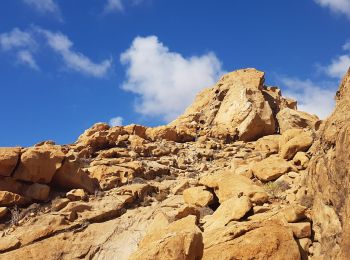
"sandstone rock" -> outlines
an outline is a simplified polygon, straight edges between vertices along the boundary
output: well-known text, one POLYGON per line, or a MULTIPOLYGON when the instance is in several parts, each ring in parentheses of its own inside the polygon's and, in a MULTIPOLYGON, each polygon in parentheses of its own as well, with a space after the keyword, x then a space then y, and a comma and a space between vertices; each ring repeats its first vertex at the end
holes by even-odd
POLYGON ((184 199, 185 202, 189 204, 195 205, 200 207, 204 207, 210 205, 213 201, 214 197, 212 193, 206 190, 207 189, 203 186, 198 186, 200 187, 194 187, 186 189, 183 193, 184 199))
POLYGON ((0 253, 18 248, 20 246, 20 242, 16 237, 12 236, 6 236, 8 237, 3 237, 1 238, 0 249, 0 253))
POLYGON ((263 188, 256 185, 248 178, 244 176, 234 174, 233 172, 227 171, 223 171, 215 174, 208 175, 200 179, 200 184, 201 184, 210 188, 214 188, 215 193, 219 199, 220 203, 233 197, 237 197, 239 195, 245 195, 250 198, 251 202, 261 204, 268 200, 268 195, 263 188))
POLYGON ((211 127, 210 135, 222 138, 228 137, 234 139, 238 138, 241 140, 255 140, 262 136, 275 133, 275 122, 271 108, 268 102, 264 97, 263 92, 264 73, 253 69, 244 69, 235 71, 223 76, 219 82, 212 88, 206 89, 197 95, 196 99, 192 105, 186 110, 184 114, 170 124, 175 126, 184 125, 188 125, 193 122, 197 123, 202 129, 211 127))
POLYGON ((16 166, 20 155, 21 149, 18 147, 12 148, 8 147, 0 147, 0 176, 11 176, 12 173, 16 166))
POLYGON ((203 259, 221 259, 225 260, 234 259, 287 259, 295 260, 300 259, 300 255, 298 247, 291 232, 280 224, 275 223, 262 224, 239 225, 238 226, 234 225, 215 230, 208 233, 204 233, 204 247, 203 259))
POLYGON ((196 219, 195 216, 188 216, 188 217, 181 219, 170 224, 157 232, 152 232, 147 234, 140 243, 138 250, 129 258, 132 260, 140 259, 145 260, 147 259, 152 260, 170 259, 183 260, 193 260, 202 258, 203 248, 202 235, 199 229, 195 224, 196 219))
POLYGON ((26 198, 14 193, 6 191, 0 191, 0 206, 6 206, 23 205, 28 204, 29 200, 30 199, 26 199, 26 198))
POLYGON ((4 217, 7 213, 8 212, 8 208, 6 207, 0 207, 0 218, 4 217))
POLYGON ((272 156, 268 158, 254 164, 251 167, 253 174, 260 180, 265 182, 275 180, 279 177, 291 170, 296 170, 294 166, 288 162, 281 158, 272 156))
POLYGON ((302 131, 297 131, 297 129, 290 129, 285 132, 282 136, 280 144, 280 156, 285 159, 289 160, 293 158, 296 154, 298 152, 303 152, 307 151, 312 144, 313 142, 313 138, 311 133, 301 130, 302 131))
POLYGON ((74 189, 70 191, 66 194, 66 197, 71 201, 85 200, 87 199, 87 195, 83 189, 74 189))
POLYGON ((306 169, 306 166, 307 168, 309 161, 309 157, 305 154, 307 153, 301 152, 297 152, 292 161, 293 161, 293 164, 299 169, 306 169))
POLYGON ((38 183, 34 183, 34 184, 28 186, 24 192, 23 195, 29 198, 31 198, 35 200, 45 201, 48 200, 50 191, 50 187, 47 185, 38 183))
POLYGON ((90 173, 91 177, 97 179, 102 190, 106 190, 120 186, 121 184, 125 184, 132 180, 134 177, 134 170, 129 168, 118 166, 114 166, 99 165, 88 168, 88 170, 90 173))
POLYGON ((200 212, 198 208, 194 206, 188 205, 184 205, 178 209, 174 215, 174 219, 177 220, 184 218, 188 216, 192 215, 196 216, 196 221, 197 223, 200 217, 200 212))
POLYGON ((279 149, 279 143, 280 135, 267 135, 269 136, 265 136, 257 140, 255 144, 255 150, 262 151, 267 152, 265 153, 271 154, 278 153, 279 149))
POLYGON ((306 207, 298 205, 291 205, 282 210, 282 213, 287 222, 291 223, 296 222, 297 222, 306 218, 305 211, 306 213, 306 207))
POLYGON ((296 238, 306 238, 311 237, 311 224, 308 222, 301 222, 299 223, 289 223, 288 226, 289 227, 292 229, 293 233, 296 238))
POLYGON ((204 226, 205 231, 211 230, 226 226, 229 222, 234 221, 240 220, 252 207, 252 205, 248 197, 244 196, 240 197, 233 197, 223 202, 216 210, 211 216, 207 216, 204 226))
POLYGON ((41 146, 24 149, 21 157, 21 161, 13 176, 16 179, 24 181, 42 183, 46 184, 51 182, 52 178, 57 170, 61 167, 65 155, 62 150, 61 147, 52 145, 45 145, 41 146))
POLYGON ((66 189, 85 189, 89 194, 93 193, 97 189, 98 185, 97 181, 90 177, 86 172, 82 170, 83 164, 79 158, 74 155, 69 155, 64 161, 62 166, 58 170, 53 177, 52 182, 53 185, 66 189))
POLYGON ((181 180, 183 181, 179 181, 181 182, 179 183, 172 189, 172 193, 176 195, 182 192, 187 188, 189 187, 189 183, 188 180, 181 180))
POLYGON ((279 125, 281 135, 282 134, 289 129, 297 128, 299 129, 303 129, 318 130, 319 126, 321 122, 317 116, 315 115, 311 115, 305 112, 294 110, 289 108, 285 108, 279 112, 276 117, 279 125))

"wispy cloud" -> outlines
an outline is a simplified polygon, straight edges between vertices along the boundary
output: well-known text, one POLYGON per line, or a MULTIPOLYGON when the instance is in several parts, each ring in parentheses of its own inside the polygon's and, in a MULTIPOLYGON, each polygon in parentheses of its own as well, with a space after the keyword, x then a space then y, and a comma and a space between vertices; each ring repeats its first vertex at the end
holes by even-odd
POLYGON ((0 34, 0 49, 5 52, 13 53, 15 55, 17 63, 24 65, 36 70, 40 70, 33 56, 33 52, 37 49, 37 43, 36 41, 30 32, 20 30, 19 28, 14 28, 12 31, 5 33, 0 34))
POLYGON ((62 20, 61 13, 60 9, 57 3, 53 0, 23 0, 24 3, 32 7, 36 10, 41 13, 48 14, 53 14, 54 16, 60 20, 62 20))
POLYGON ((30 33, 25 31, 23 31, 18 28, 14 28, 12 31, 5 33, 0 34, 0 45, 2 50, 7 51, 14 49, 21 48, 31 48, 35 47, 36 43, 34 39, 30 33))
POLYGON ((111 118, 109 122, 109 125, 114 126, 122 126, 123 124, 123 118, 119 116, 117 117, 111 118))
POLYGON ((104 8, 104 12, 107 13, 113 12, 118 11, 116 12, 122 11, 124 10, 124 6, 122 0, 107 0, 107 1, 104 8))
POLYGON ((38 29, 38 32, 42 33, 46 37, 48 45, 58 54, 60 55, 67 69, 82 73, 88 75, 95 77, 104 77, 108 72, 113 62, 109 59, 104 60, 99 63, 95 63, 82 53, 73 50, 73 42, 65 35, 59 32, 53 32, 46 30, 42 29, 38 29))
POLYGON ((350 0, 314 0, 316 3, 323 7, 329 8, 332 12, 337 13, 343 14, 350 18, 350 0))
POLYGON ((19 62, 20 63, 26 65, 35 70, 39 70, 39 68, 31 52, 27 50, 22 50, 17 53, 17 59, 19 62))
POLYGON ((139 99, 135 108, 138 113, 149 116, 156 116, 160 117, 166 121, 170 121, 183 112, 186 107, 192 102, 195 96, 200 90, 213 84, 219 77, 222 73, 221 63, 214 53, 209 53, 199 56, 185 57, 178 53, 172 52, 158 40, 157 36, 151 36, 147 37, 138 37, 134 39, 129 49, 122 53, 121 58, 121 62, 126 66, 127 74, 127 78, 122 87, 124 90, 136 93, 139 99))

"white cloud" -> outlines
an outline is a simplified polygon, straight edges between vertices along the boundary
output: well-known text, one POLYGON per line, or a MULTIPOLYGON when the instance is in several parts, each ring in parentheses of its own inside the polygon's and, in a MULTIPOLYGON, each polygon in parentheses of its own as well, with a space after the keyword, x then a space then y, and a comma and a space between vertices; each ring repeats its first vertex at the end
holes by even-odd
POLYGON ((302 80, 295 78, 284 77, 280 79, 282 83, 286 88, 283 88, 283 92, 284 96, 292 97, 298 101, 298 110, 304 111, 318 116, 323 119, 330 115, 333 110, 335 105, 334 97, 336 90, 333 83, 331 88, 330 85, 332 84, 322 83, 322 87, 309 80, 302 80))
POLYGON ((123 89, 137 94, 139 98, 135 108, 138 113, 149 116, 159 116, 166 121, 170 121, 183 112, 186 107, 191 103, 198 92, 205 87, 211 86, 219 77, 223 73, 221 69, 221 64, 217 57, 212 52, 201 56, 194 56, 186 58, 178 53, 172 52, 158 40, 157 36, 150 36, 148 37, 139 37, 135 38, 130 48, 121 54, 121 63, 127 67, 127 78, 122 87, 123 89))
POLYGON ((0 34, 0 45, 2 50, 7 51, 18 48, 32 48, 36 45, 35 41, 30 33, 21 30, 17 28, 14 28, 13 30, 7 33, 4 33, 0 34))
POLYGON ((109 125, 114 126, 122 126, 123 124, 123 118, 119 116, 117 117, 111 118, 109 122, 109 125))
POLYGON ((124 6, 123 5, 122 0, 107 0, 107 2, 104 8, 104 11, 107 12, 121 11, 124 10, 124 6))
POLYGON ((329 8, 332 12, 345 14, 346 15, 350 18, 350 0, 314 0, 316 3, 323 7, 325 7, 329 8))
POLYGON ((24 2, 25 3, 33 7, 40 12, 45 13, 54 13, 58 14, 60 11, 58 5, 52 0, 23 0, 24 2))
POLYGON ((350 56, 348 55, 342 55, 332 60, 331 64, 323 68, 327 74, 328 75, 331 77, 336 78, 342 78, 350 67, 350 56))
POLYGON ((17 53, 17 58, 20 63, 26 65, 35 70, 39 70, 39 68, 34 58, 33 57, 31 52, 27 50, 22 50, 17 53))
POLYGON ((40 70, 33 56, 33 52, 36 50, 37 44, 31 33, 15 28, 12 31, 5 33, 0 34, 0 47, 2 51, 11 53, 15 55, 17 63, 24 65, 36 70, 40 70))
POLYGON ((94 63, 87 57, 81 53, 77 52, 73 50, 73 44, 66 35, 59 32, 58 33, 54 33, 48 30, 38 29, 38 31, 44 34, 47 40, 49 46, 57 53, 62 57, 63 61, 68 69, 96 77, 101 77, 105 76, 111 67, 112 61, 108 59, 104 60, 99 63, 94 63))

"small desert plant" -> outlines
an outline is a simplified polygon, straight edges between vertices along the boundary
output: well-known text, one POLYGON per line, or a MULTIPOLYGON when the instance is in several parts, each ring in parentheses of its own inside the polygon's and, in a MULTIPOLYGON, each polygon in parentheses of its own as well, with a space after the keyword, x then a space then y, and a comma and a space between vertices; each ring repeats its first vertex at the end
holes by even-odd
POLYGON ((277 196, 279 192, 279 185, 275 182, 268 182, 264 184, 264 188, 268 193, 274 197, 278 197, 277 196))
POLYGON ((13 227, 13 225, 17 226, 19 224, 20 218, 20 213, 17 206, 15 205, 13 209, 11 209, 11 218, 10 223, 13 227))

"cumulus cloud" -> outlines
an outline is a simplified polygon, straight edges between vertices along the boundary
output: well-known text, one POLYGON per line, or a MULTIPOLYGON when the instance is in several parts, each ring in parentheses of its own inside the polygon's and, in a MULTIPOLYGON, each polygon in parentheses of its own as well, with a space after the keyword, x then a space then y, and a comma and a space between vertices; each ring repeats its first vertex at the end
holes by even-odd
POLYGON ((123 124, 123 118, 119 116, 117 117, 111 118, 109 122, 109 125, 112 126, 122 126, 123 124))
POLYGON ((122 86, 123 89, 137 94, 139 98, 134 106, 137 112, 147 116, 155 116, 160 117, 166 121, 170 121, 183 112, 186 107, 191 103, 198 92, 205 87, 211 86, 219 77, 222 73, 221 63, 213 53, 209 53, 199 56, 185 57, 178 53, 172 52, 158 40, 157 36, 150 36, 148 37, 136 37, 128 50, 121 54, 121 63, 126 66, 126 80, 122 86))
POLYGON ((55 33, 47 30, 38 29, 39 32, 45 35, 49 46, 58 54, 61 56, 66 68, 78 72, 95 77, 103 77, 107 74, 113 62, 109 59, 104 60, 99 63, 95 63, 87 57, 81 53, 73 50, 73 42, 65 35, 59 32, 55 33))
POLYGON ((108 13, 109 12, 121 11, 124 10, 124 6, 122 2, 122 0, 107 0, 107 3, 105 4, 104 11, 108 13))
POLYGON ((333 87, 337 84, 325 83, 316 84, 309 79, 305 80, 301 80, 297 78, 292 78, 284 77, 280 79, 283 86, 283 92, 284 96, 292 97, 298 101, 298 109, 318 116, 322 119, 324 119, 330 115, 334 108, 335 104, 334 97, 336 90, 337 89, 333 87))
POLYGON ((350 0, 314 0, 316 3, 323 7, 329 8, 332 12, 345 14, 349 19, 350 17, 350 0))
POLYGON ((40 70, 33 56, 33 52, 36 50, 37 44, 36 40, 33 38, 32 34, 26 31, 23 31, 15 27, 12 31, 5 33, 0 34, 0 49, 5 52, 13 53, 16 58, 16 63, 24 65, 36 70, 40 70))

